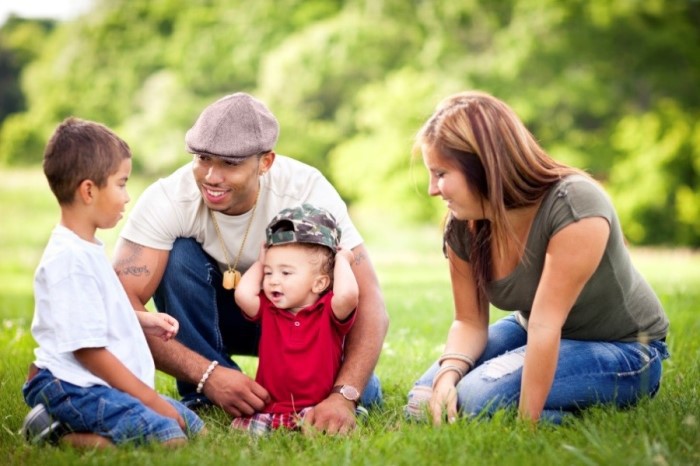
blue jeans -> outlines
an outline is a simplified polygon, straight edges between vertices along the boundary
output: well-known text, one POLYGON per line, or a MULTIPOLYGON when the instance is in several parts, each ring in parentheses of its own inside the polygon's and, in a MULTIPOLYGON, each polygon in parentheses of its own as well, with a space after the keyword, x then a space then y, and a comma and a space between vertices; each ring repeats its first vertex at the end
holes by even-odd
MULTIPOLYGON (((542 414, 542 419, 558 424, 567 416, 590 406, 602 404, 613 404, 619 407, 634 406, 642 397, 655 395, 660 386, 662 367, 661 361, 669 357, 666 345, 663 341, 653 341, 646 344, 638 342, 621 342, 587 341, 562 339, 555 377, 542 414)), ((491 414, 501 408, 517 407, 519 401, 527 332, 519 325, 514 316, 510 315, 490 325, 486 348, 473 369, 457 383, 458 409, 463 415, 474 416, 481 414, 491 414)), ((421 377, 414 386, 431 387, 433 378, 438 369, 437 361, 421 377)), ((409 400, 420 392, 411 390, 409 400)))
MULTIPOLYGON (((260 326, 244 318, 242 312, 235 302, 232 290, 225 290, 222 285, 222 275, 215 260, 205 252, 197 241, 191 238, 178 238, 173 245, 163 278, 153 297, 155 305, 160 312, 168 313, 177 319, 180 325, 177 340, 190 349, 211 360, 215 360, 225 367, 240 370, 239 366, 230 357, 235 354, 257 356, 260 333, 260 326)), ((185 403, 193 405, 211 403, 204 396, 196 393, 196 385, 178 380, 177 388, 185 403)), ((364 391, 360 401, 365 406, 381 404, 382 394, 378 378, 373 374, 364 391)))
POLYGON ((140 445, 155 441, 162 442, 194 436, 203 429, 204 423, 196 414, 180 403, 165 396, 160 395, 175 408, 184 420, 187 427, 184 432, 176 420, 159 414, 147 407, 138 399, 122 391, 106 386, 98 385, 87 387, 82 387, 57 379, 49 370, 40 369, 36 376, 24 384, 22 390, 26 402, 31 408, 42 402, 50 415, 74 432, 94 433, 110 439, 114 443, 118 445, 128 443, 140 445))

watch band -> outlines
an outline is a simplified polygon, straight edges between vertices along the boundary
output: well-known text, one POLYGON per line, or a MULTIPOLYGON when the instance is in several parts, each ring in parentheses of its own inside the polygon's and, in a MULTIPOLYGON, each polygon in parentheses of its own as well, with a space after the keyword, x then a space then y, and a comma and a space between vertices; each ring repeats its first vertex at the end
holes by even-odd
POLYGON ((341 394, 344 398, 357 404, 360 397, 360 394, 358 389, 350 385, 337 385, 332 388, 332 393, 337 393, 341 394))

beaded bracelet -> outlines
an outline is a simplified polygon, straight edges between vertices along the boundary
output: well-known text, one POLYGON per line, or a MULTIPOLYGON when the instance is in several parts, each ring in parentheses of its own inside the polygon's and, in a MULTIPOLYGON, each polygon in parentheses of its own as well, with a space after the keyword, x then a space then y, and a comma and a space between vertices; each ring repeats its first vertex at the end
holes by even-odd
POLYGON ((445 360, 450 359, 455 359, 466 363, 468 366, 467 370, 471 370, 475 365, 475 361, 471 358, 465 354, 461 353, 444 353, 439 359, 438 364, 441 365, 445 360))
POLYGON ((454 365, 444 365, 446 366, 441 366, 435 375, 433 379, 432 387, 434 388, 437 382, 441 376, 448 372, 452 371, 457 373, 460 381, 464 376, 465 372, 461 370, 458 366, 454 365))
POLYGON ((197 394, 201 394, 203 390, 205 384, 211 374, 217 365, 220 364, 215 360, 210 363, 210 364, 202 376, 197 386, 196 391, 197 394))

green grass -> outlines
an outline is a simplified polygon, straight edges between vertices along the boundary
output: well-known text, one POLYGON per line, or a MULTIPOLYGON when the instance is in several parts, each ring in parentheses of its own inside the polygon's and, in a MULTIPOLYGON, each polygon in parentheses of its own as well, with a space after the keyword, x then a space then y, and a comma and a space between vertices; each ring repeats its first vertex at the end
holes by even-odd
MULTIPOLYGON (((51 228, 58 219, 56 205, 39 170, 4 170, 0 175, 0 345, 2 352, 0 363, 0 464, 54 465, 93 464, 163 465, 262 464, 428 464, 539 465, 545 464, 588 465, 700 465, 700 349, 698 307, 700 300, 700 255, 689 251, 634 250, 634 260, 659 294, 672 322, 669 344, 673 357, 666 362, 661 392, 654 400, 645 400, 635 409, 621 411, 605 408, 592 409, 571 423, 557 428, 545 426, 531 431, 506 412, 488 421, 462 421, 440 428, 405 422, 400 412, 411 384, 440 352, 451 317, 450 290, 437 227, 388 226, 386 219, 356 212, 356 221, 362 229, 381 281, 392 323, 377 370, 383 383, 386 405, 382 411, 372 413, 368 422, 346 438, 323 437, 307 438, 295 433, 279 432, 259 441, 228 430, 228 419, 222 412, 213 410, 203 413, 210 434, 173 453, 156 446, 140 449, 126 448, 104 452, 28 446, 17 434, 27 410, 19 392, 35 345, 28 330, 33 310, 32 276, 51 228)), ((176 395, 172 378, 160 373, 156 385, 161 392, 176 395)), ((111 252, 119 228, 99 234, 111 252)), ((147 181, 136 179, 130 182, 130 192, 134 200, 147 181)), ((253 372, 255 360, 246 359, 243 367, 253 372)))

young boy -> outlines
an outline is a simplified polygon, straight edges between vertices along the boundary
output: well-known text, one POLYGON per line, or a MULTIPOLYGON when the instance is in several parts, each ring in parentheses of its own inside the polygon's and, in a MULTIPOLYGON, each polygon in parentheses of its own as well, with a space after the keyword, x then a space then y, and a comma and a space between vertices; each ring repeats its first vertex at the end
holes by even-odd
POLYGON ((38 345, 28 378, 22 389, 26 403, 34 408, 25 419, 23 433, 33 443, 62 440, 71 445, 101 447, 128 443, 141 444, 156 441, 168 446, 179 446, 203 429, 203 422, 192 412, 176 401, 157 394, 154 390, 155 366, 143 332, 170 340, 178 330, 178 321, 165 314, 134 311, 105 253, 103 243, 95 237, 96 229, 113 228, 122 217, 125 205, 129 200, 126 184, 131 171, 131 153, 127 144, 103 125, 70 117, 58 126, 45 149, 43 167, 48 183, 60 206, 60 223, 54 228, 35 275, 35 311, 31 331, 38 345))
POLYGON ((259 345, 259 360, 256 381, 268 390, 271 400, 261 413, 233 420, 232 427, 260 434, 281 427, 297 429, 308 410, 324 399, 335 389, 333 385, 342 361, 344 339, 353 324, 359 295, 358 286, 350 266, 352 258, 350 251, 337 251, 341 233, 332 215, 327 211, 305 204, 297 207, 282 210, 269 224, 266 231, 266 243, 261 249, 259 260, 251 266, 242 278, 235 292, 235 300, 248 319, 260 322, 262 330, 259 345))

